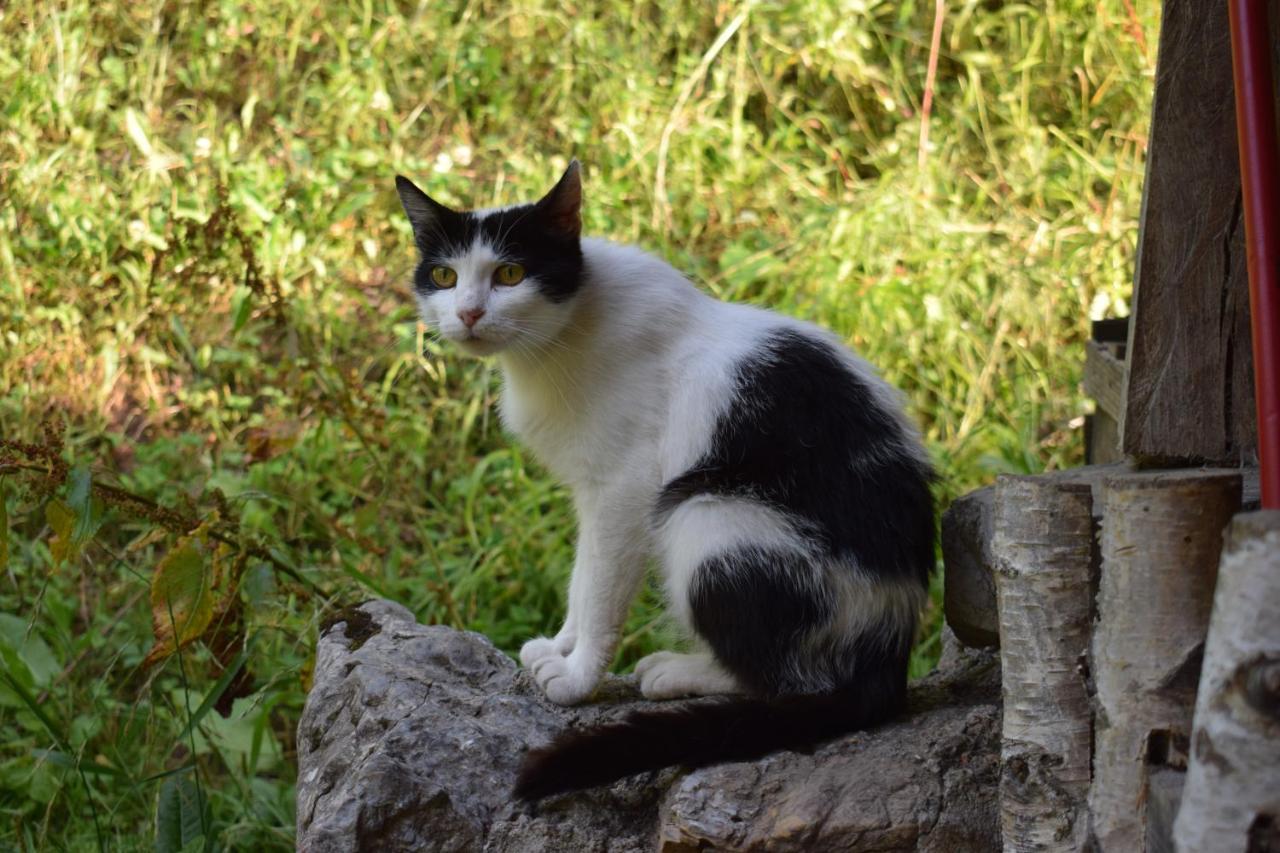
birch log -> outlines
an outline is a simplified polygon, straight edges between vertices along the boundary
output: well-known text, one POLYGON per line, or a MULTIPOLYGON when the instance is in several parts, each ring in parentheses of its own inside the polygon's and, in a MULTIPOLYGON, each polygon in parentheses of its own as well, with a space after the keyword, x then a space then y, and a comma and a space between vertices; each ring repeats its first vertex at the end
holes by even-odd
POLYGON ((1195 713, 1190 764, 1174 835, 1182 852, 1280 850, 1280 709, 1280 510, 1239 514, 1232 523, 1223 552, 1195 713))
POLYGON ((1241 480, 1238 472, 1218 470, 1138 473, 1109 478, 1102 487, 1101 571, 1098 598, 1098 622, 1091 647, 1091 670, 1096 686, 1094 777, 1089 799, 1093 838, 1104 853, 1163 848, 1171 828, 1165 823, 1149 835, 1147 812, 1151 772, 1183 768, 1224 529, 1240 505, 1241 480))
POLYGON ((1004 708, 1000 793, 1003 842, 1005 851, 1079 851, 1086 828, 1084 805, 1090 778, 1090 705, 1081 663, 1087 649, 1092 610, 1093 527, 1089 484, 1028 477, 1002 477, 997 484, 993 551, 998 602, 1004 708))

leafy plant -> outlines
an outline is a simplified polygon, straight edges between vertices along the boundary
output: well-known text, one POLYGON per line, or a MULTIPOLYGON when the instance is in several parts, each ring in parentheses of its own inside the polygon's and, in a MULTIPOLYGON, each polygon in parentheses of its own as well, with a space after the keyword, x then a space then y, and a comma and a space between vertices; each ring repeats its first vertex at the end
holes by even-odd
MULTIPOLYGON (((716 295, 763 304, 835 329, 903 389, 942 473, 942 503, 1003 471, 1060 467, 1080 462, 1080 353, 1089 317, 1126 313, 1150 98, 1157 4, 1117 0, 947 4, 925 146, 920 145, 934 4, 811 0, 673 5, 480 0, 456 9, 446 4, 99 0, 14 0, 0 17, 0 485, 0 846, 28 849, 291 849, 296 738, 319 623, 337 607, 379 594, 404 603, 421 619, 484 632, 506 651, 558 625, 575 529, 568 496, 499 429, 493 365, 462 359, 417 327, 407 286, 413 251, 389 178, 402 171, 456 205, 501 205, 544 190, 572 154, 587 165, 586 230, 655 249, 716 295)), ((651 588, 633 611, 616 664, 622 669, 671 638, 651 588)), ((939 614, 935 605, 912 667, 918 675, 937 657, 939 614)))

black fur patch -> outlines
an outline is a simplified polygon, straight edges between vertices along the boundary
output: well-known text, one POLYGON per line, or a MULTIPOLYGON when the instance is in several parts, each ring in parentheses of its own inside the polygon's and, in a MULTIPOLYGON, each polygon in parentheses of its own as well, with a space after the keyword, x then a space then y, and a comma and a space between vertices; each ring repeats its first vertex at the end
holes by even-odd
POLYGON ((854 561, 863 571, 886 578, 899 576, 926 585, 935 560, 935 529, 930 468, 905 452, 909 441, 897 420, 880 406, 863 381, 847 369, 828 346, 789 329, 774 334, 762 350, 738 366, 736 399, 716 427, 710 451, 694 466, 665 485, 655 508, 660 515, 669 512, 691 496, 704 493, 752 497, 802 520, 827 553, 854 561))
POLYGON ((802 645, 806 635, 832 618, 830 597, 798 579, 812 572, 801 555, 773 550, 744 550, 706 560, 697 569, 690 584, 689 595, 693 623, 697 633, 709 643, 717 659, 755 695, 768 696, 812 692, 812 687, 802 676, 813 669, 812 652, 802 645))
POLYGON ((415 239, 421 259, 414 276, 414 286, 421 294, 438 290, 430 276, 431 268, 467 251, 482 236, 505 261, 519 263, 525 268, 528 277, 537 279, 537 288, 552 302, 564 302, 580 288, 583 269, 583 259, 579 239, 557 230, 547 221, 545 211, 537 204, 527 204, 487 214, 482 218, 471 212, 460 212, 440 208, 427 229, 415 230, 415 239))
POLYGON ((828 589, 804 577, 814 573, 802 555, 774 549, 744 549, 710 559, 698 566, 689 589, 691 615, 697 634, 707 641, 718 660, 754 695, 772 697, 817 692, 817 685, 855 685, 863 701, 883 701, 896 708, 904 693, 914 620, 900 623, 891 619, 838 643, 825 645, 812 639, 812 631, 826 626, 833 615, 833 597, 828 589))

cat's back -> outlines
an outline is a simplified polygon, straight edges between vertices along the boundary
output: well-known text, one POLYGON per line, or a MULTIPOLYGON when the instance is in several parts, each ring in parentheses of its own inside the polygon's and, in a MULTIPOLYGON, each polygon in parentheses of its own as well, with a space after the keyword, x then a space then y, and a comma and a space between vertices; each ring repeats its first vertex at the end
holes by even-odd
POLYGON ((915 584, 926 584, 933 557, 933 512, 928 455, 897 391, 831 334, 808 324, 745 306, 726 305, 715 312, 717 323, 706 327, 706 336, 689 341, 684 382, 669 435, 670 452, 656 506, 666 512, 702 495, 754 499, 797 520, 824 551, 879 576, 908 578, 915 584))
POLYGON ((671 453, 665 470, 669 476, 692 464, 726 433, 741 434, 745 414, 770 412, 775 423, 759 425, 782 456, 784 445, 794 445, 793 450, 857 441, 848 428, 851 422, 859 424, 863 439, 890 439, 906 456, 923 463, 927 459, 915 427, 906 414, 901 394, 833 333, 812 324, 747 304, 713 301, 699 315, 673 353, 671 372, 680 386, 673 396, 671 453), (697 438, 687 442, 678 439, 683 435, 697 438))

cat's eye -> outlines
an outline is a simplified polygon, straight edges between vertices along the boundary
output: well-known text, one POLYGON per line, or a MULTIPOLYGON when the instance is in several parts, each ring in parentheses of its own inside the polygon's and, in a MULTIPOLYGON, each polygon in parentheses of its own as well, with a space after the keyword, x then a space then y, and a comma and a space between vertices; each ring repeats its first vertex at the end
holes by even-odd
POLYGON ((443 288, 449 288, 454 286, 457 281, 457 272, 448 266, 436 266, 431 269, 430 275, 433 282, 437 286, 443 288))
POLYGON ((521 265, 513 263, 504 263, 496 268, 494 275, 494 279, 497 283, 509 286, 517 284, 525 278, 525 270, 521 265))

